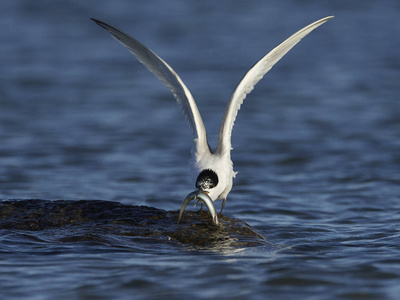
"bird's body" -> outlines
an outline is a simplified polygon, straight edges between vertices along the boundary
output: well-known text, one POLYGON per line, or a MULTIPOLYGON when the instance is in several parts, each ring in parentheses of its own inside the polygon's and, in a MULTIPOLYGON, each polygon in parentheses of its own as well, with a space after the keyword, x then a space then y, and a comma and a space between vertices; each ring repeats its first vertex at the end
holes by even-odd
POLYGON ((101 21, 92 18, 97 24, 105 29, 134 55, 146 67, 170 89, 178 103, 182 108, 188 120, 194 136, 193 165, 196 180, 195 184, 197 191, 190 193, 185 199, 181 207, 179 219, 190 200, 199 199, 207 205, 215 223, 218 224, 218 220, 213 202, 217 200, 223 200, 222 208, 224 207, 227 196, 232 188, 235 175, 230 153, 232 148, 231 143, 231 133, 238 112, 244 100, 254 87, 271 68, 293 47, 304 37, 312 31, 333 17, 326 17, 315 22, 298 31, 259 60, 244 76, 232 94, 226 108, 219 132, 219 140, 215 151, 211 151, 207 141, 207 133, 195 101, 190 92, 176 72, 163 60, 155 53, 133 38, 119 30, 101 21))
MULTIPOLYGON (((218 183, 213 186, 212 188, 208 187, 201 189, 209 193, 208 195, 213 201, 218 200, 225 200, 233 185, 233 179, 236 174, 233 169, 233 163, 229 153, 224 154, 207 152, 198 157, 196 156, 194 163, 193 172, 197 176, 196 181, 203 173, 207 174, 210 170, 216 174, 218 183)), ((200 185, 195 187, 200 188, 200 185)))

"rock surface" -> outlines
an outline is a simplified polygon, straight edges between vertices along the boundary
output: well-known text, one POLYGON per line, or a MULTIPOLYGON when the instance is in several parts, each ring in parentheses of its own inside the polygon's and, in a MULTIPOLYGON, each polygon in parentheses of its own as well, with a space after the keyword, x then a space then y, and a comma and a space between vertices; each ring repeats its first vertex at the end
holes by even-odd
POLYGON ((89 240, 106 235, 151 238, 159 240, 179 242, 197 247, 223 247, 238 248, 271 245, 267 239, 243 221, 237 219, 221 216, 219 227, 213 224, 207 211, 200 212, 186 211, 179 225, 177 223, 178 211, 167 211, 151 207, 126 205, 117 202, 93 200, 82 200, 78 201, 66 200, 47 201, 48 200, 5 200, 0 202, 0 229, 35 231, 41 231, 58 228, 63 230, 57 232, 57 242, 70 242, 84 240, 89 240))

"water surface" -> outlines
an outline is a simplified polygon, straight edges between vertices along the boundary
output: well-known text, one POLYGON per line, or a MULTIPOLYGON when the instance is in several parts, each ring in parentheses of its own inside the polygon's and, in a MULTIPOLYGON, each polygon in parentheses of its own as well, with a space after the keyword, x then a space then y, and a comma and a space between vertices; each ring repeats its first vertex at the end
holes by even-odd
POLYGON ((0 199, 103 199, 135 205, 146 205, 168 210, 178 209, 184 196, 193 189, 188 166, 191 134, 170 92, 125 50, 88 18, 95 17, 110 23, 131 34, 155 51, 175 68, 194 95, 209 133, 211 146, 216 146, 219 123, 231 92, 244 74, 258 59, 291 34, 314 20, 330 15, 336 16, 307 37, 267 74, 247 98, 238 116, 233 132, 233 160, 238 174, 224 210, 225 215, 244 220, 268 238, 276 246, 238 249, 232 252, 197 249, 184 244, 155 240, 125 240, 116 236, 104 240, 56 243, 47 238, 47 232, 1 230, 0 293, 6 299, 140 299, 225 298, 248 299, 396 299, 400 292, 399 212, 400 208, 400 71, 399 4, 395 1, 333 1, 317 2, 275 1, 152 1, 102 1, 36 2, 20 0, 3 4, 0 14, 0 142, 0 199))

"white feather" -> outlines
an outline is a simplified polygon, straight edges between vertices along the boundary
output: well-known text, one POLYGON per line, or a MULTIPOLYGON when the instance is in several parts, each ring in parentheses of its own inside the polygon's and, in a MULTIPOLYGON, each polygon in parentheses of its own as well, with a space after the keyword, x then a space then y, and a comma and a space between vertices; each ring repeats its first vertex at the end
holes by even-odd
POLYGON ((254 87, 273 66, 292 48, 304 37, 312 31, 333 17, 333 15, 319 20, 303 28, 291 36, 271 51, 261 59, 247 72, 234 91, 226 108, 219 132, 219 139, 216 153, 223 154, 229 153, 231 149, 231 134, 237 114, 246 96, 252 91, 254 87))
POLYGON ((175 71, 162 59, 156 54, 145 46, 133 38, 116 28, 104 22, 92 18, 92 20, 105 29, 119 42, 124 46, 150 71, 170 89, 178 103, 182 108, 193 131, 196 153, 205 153, 209 152, 209 147, 207 143, 207 136, 205 127, 195 101, 189 90, 175 71))

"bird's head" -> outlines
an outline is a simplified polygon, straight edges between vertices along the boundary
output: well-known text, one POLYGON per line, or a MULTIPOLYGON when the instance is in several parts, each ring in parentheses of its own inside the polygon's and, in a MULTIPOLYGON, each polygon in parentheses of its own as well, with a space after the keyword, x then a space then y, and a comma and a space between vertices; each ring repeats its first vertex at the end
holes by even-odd
POLYGON ((209 194, 212 190, 214 188, 218 185, 218 177, 216 173, 213 170, 209 169, 205 169, 197 177, 195 186, 199 189, 199 192, 203 192, 207 194, 209 194))

